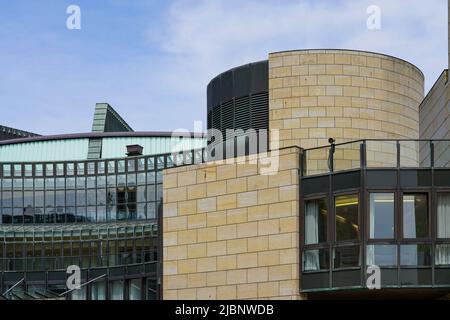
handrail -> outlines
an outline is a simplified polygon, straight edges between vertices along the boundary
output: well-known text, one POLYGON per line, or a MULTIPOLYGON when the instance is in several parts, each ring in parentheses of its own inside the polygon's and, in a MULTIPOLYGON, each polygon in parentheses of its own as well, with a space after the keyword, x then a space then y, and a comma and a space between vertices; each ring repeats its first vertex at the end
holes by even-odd
POLYGON ((25 280, 24 276, 23 278, 14 284, 13 286, 3 293, 3 296, 7 294, 11 291, 21 283, 25 280))
POLYGON ((68 290, 58 295, 60 296, 60 297, 75 290, 77 290, 86 285, 93 282, 98 280, 108 275, 106 274, 102 274, 104 275, 99 276, 84 283, 79 286, 79 287, 68 290))
POLYGON ((450 139, 360 139, 336 144, 334 143, 313 148, 305 149, 303 155, 302 176, 309 176, 334 172, 336 169, 334 160, 352 161, 353 163, 359 160, 359 165, 349 165, 353 168, 365 168, 369 167, 374 168, 378 166, 373 163, 384 163, 381 167, 398 168, 418 168, 422 167, 431 168, 436 168, 450 167, 450 157, 443 158, 447 154, 442 151, 450 147, 450 139), (395 157, 395 163, 391 160, 385 163, 385 159, 380 156, 378 160, 368 159, 368 152, 383 153, 385 151, 369 148, 370 143, 380 144, 387 143, 391 144, 395 148, 390 152, 386 153, 395 157), (340 148, 345 150, 345 146, 349 146, 353 144, 352 150, 358 150, 354 147, 359 147, 359 158, 336 158, 335 152, 340 148), (311 161, 327 161, 328 167, 315 167, 309 171, 308 165, 311 161), (315 156, 309 157, 310 152, 317 151, 323 150, 326 154, 321 154, 315 156), (444 148, 439 148, 439 144, 445 141, 444 148), (412 147, 406 143, 413 143, 412 147))

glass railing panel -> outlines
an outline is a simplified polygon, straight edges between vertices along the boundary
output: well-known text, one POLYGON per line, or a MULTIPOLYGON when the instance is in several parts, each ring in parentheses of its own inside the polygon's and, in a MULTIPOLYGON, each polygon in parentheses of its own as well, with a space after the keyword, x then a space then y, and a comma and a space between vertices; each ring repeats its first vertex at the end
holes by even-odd
POLYGON ((397 167, 397 141, 379 141, 367 140, 366 143, 366 155, 367 167, 377 167, 390 168, 397 167))
POLYGON ((430 167, 431 165, 431 145, 430 141, 419 141, 419 166, 422 167, 430 167))
POLYGON ((322 147, 324 148, 312 149, 306 151, 306 175, 311 175, 327 173, 330 171, 328 159, 329 155, 330 147, 322 147))
POLYGON ((403 167, 418 167, 419 165, 419 141, 399 141, 400 147, 400 166, 403 167))
POLYGON ((433 142, 434 146, 434 167, 442 168, 446 168, 450 167, 450 141, 435 141, 433 142))
POLYGON ((359 141, 355 142, 337 145, 335 147, 335 151, 333 156, 334 162, 334 171, 338 171, 354 169, 360 168, 360 150, 362 142, 359 141))

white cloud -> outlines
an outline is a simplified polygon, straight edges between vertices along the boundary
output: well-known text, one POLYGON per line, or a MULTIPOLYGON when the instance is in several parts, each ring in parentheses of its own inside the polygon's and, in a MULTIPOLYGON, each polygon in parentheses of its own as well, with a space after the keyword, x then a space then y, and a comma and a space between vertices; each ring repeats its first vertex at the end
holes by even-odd
POLYGON ((430 88, 442 70, 447 66, 446 0, 433 0, 425 3, 421 0, 406 1, 402 0, 357 1, 272 1, 202 0, 196 1, 176 0, 172 4, 157 37, 153 37, 162 51, 169 55, 171 62, 166 67, 169 75, 165 79, 175 91, 179 83, 185 84, 177 90, 205 106, 205 86, 215 75, 232 67, 257 60, 266 59, 269 52, 294 49, 323 48, 342 48, 367 50, 394 55, 414 63, 424 72, 427 82, 426 87, 430 88), (376 32, 366 29, 367 7, 372 4, 380 6, 382 13, 382 28, 376 32), (201 99, 193 97, 202 95, 201 99))

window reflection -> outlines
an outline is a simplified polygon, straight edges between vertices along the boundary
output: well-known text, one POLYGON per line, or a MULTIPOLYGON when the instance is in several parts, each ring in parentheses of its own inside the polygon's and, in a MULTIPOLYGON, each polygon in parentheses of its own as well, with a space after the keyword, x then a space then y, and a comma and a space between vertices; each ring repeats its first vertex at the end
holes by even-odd
POLYGON ((437 202, 437 237, 443 239, 450 239, 450 193, 438 193, 437 202))
POLYGON ((141 300, 142 280, 140 279, 134 279, 129 281, 129 300, 141 300))
POLYGON ((124 296, 123 293, 124 289, 124 285, 123 280, 117 280, 119 281, 114 281, 110 282, 110 288, 111 286, 110 295, 110 299, 113 300, 123 300, 124 296))
POLYGON ((327 241, 327 230, 328 208, 325 197, 322 199, 312 200, 306 201, 305 206, 305 245, 322 243, 327 241))
POLYGON ((366 261, 367 265, 376 265, 381 267, 384 266, 397 266, 397 245, 367 245, 366 250, 367 259, 366 261))
MULTIPOLYGON (((155 218, 158 210, 158 202, 162 197, 162 171, 146 171, 155 169, 154 157, 102 162, 95 161, 72 163, 20 164, 2 164, 5 168, 5 173, 0 180, 0 203, 1 223, 72 223, 77 222, 140 219, 155 218), (123 174, 115 176, 116 169, 123 174), (94 176, 101 173, 109 175, 94 176), (22 180, 22 176, 29 177, 22 180)), ((164 157, 159 157, 158 162, 159 169, 164 163, 164 157)))
POLYGON ((325 270, 329 269, 329 251, 328 247, 323 249, 305 250, 303 254, 303 271, 316 271, 325 270))
POLYGON ((337 196, 335 199, 335 219, 336 237, 336 241, 356 240, 359 239, 359 217, 358 210, 359 201, 357 195, 346 195, 342 196, 337 196))
POLYGON ((370 227, 370 239, 389 239, 394 238, 394 193, 370 193, 370 219, 369 223, 370 227))
POLYGON ((404 238, 424 238, 428 237, 428 213, 427 194, 404 194, 403 197, 403 234, 404 238))
POLYGON ((431 261, 431 246, 424 244, 413 244, 409 245, 400 245, 400 264, 403 266, 430 266, 432 262, 431 261))

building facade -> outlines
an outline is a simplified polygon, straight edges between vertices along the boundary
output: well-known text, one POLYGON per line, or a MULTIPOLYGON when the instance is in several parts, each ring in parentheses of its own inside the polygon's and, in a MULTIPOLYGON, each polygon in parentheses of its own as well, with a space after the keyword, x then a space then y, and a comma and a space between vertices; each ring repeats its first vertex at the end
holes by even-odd
MULTIPOLYGON (((162 210, 162 169, 176 165, 177 159, 173 159, 173 151, 198 149, 204 147, 204 138, 191 135, 172 137, 170 133, 156 132, 134 132, 109 105, 99 104, 96 109, 92 133, 57 136, 40 136, 0 141, 0 271, 0 296, 4 299, 24 299, 123 300, 160 299, 161 254, 159 220, 162 210), (67 281, 74 268, 79 268, 81 288, 73 290, 67 287, 67 281), (131 152, 136 145, 142 147, 141 152, 131 152)), ((196 160, 193 153, 191 161, 196 160)))
MULTIPOLYGON (((225 155, 226 160, 214 159, 205 163, 164 170, 163 251, 163 299, 323 299, 333 297, 417 297, 440 298, 450 293, 450 246, 448 156, 440 150, 449 146, 446 124, 437 123, 448 119, 448 108, 439 103, 448 92, 442 78, 424 100, 424 76, 417 67, 401 59, 376 53, 347 50, 298 50, 269 54, 268 60, 257 64, 267 64, 267 72, 258 73, 267 81, 268 95, 266 112, 269 147, 256 153, 225 155), (380 290, 369 290, 367 285, 374 266, 381 272, 380 290)), ((252 98, 246 89, 237 94, 236 83, 251 89, 255 79, 242 72, 255 64, 250 64, 232 69, 213 79, 208 87, 208 128, 241 129, 243 110, 250 111, 252 98)))
POLYGON ((146 300, 163 299, 263 299, 396 298, 450 298, 450 142, 448 70, 444 70, 430 92, 424 98, 424 75, 415 65, 401 59, 378 53, 350 50, 285 50, 268 54, 267 60, 242 65, 219 74, 207 85, 207 133, 175 135, 165 132, 137 132, 107 103, 97 103, 91 133, 43 136, 0 126, 0 299, 146 300), (80 288, 68 288, 67 284, 76 269, 80 270, 80 288))

